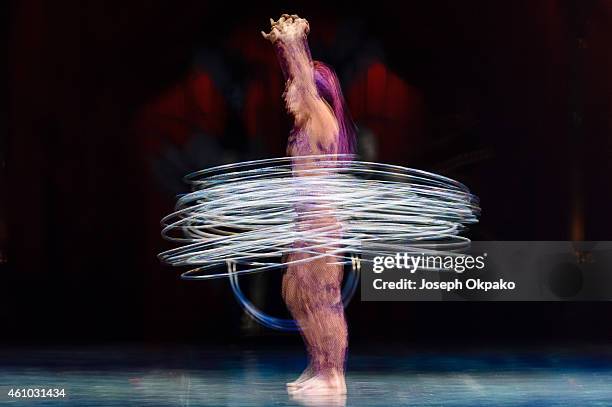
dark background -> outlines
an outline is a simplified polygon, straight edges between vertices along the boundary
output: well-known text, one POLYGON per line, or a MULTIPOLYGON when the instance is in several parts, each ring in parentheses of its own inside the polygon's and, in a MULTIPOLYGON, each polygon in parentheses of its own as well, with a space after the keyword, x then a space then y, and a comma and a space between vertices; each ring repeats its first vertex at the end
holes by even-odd
MULTIPOLYGON (((8 132, 1 133, 0 316, 3 326, 0 341, 12 344, 81 344, 133 341, 188 342, 299 341, 298 337, 248 327, 226 281, 188 282, 179 280, 179 271, 160 265, 155 255, 169 246, 159 238, 159 218, 172 210, 174 195, 181 190, 180 177, 193 169, 241 159, 282 155, 290 123, 281 104, 282 79, 271 47, 258 34, 283 12, 296 13, 310 20, 312 55, 336 67, 357 125, 378 145, 373 159, 440 172, 464 182, 481 198, 482 222, 470 231, 470 238, 482 240, 611 240, 612 108, 612 3, 605 1, 458 1, 370 2, 366 5, 303 2, 292 4, 247 2, 51 1, 11 1, 8 6, 8 132)), ((604 342, 612 339, 612 303, 361 303, 355 299, 348 310, 352 342, 447 343, 535 343, 604 342)), ((278 275, 252 286, 262 290, 269 310, 281 312, 278 275)))

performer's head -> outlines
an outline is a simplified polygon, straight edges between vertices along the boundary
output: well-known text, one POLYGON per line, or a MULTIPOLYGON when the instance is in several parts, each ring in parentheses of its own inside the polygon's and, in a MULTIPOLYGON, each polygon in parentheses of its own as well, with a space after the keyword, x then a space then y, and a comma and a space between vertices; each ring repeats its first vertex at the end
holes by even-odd
POLYGON ((319 95, 329 104, 338 122, 339 130, 339 137, 338 154, 351 154, 356 152, 356 128, 352 120, 342 92, 339 80, 333 69, 327 65, 319 61, 313 61, 314 69, 315 81, 319 95))

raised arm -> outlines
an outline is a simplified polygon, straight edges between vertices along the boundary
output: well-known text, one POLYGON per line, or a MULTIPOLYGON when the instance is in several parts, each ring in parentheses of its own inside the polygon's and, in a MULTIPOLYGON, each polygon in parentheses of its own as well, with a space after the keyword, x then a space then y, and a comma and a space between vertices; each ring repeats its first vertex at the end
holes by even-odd
POLYGON ((330 107, 320 96, 317 90, 314 67, 307 41, 309 26, 308 21, 295 15, 284 14, 277 22, 271 20, 271 30, 269 34, 263 33, 261 34, 274 45, 286 82, 284 97, 288 111, 293 115, 296 129, 305 133, 311 148, 310 154, 336 153, 334 146, 337 146, 338 128, 338 123, 330 107))

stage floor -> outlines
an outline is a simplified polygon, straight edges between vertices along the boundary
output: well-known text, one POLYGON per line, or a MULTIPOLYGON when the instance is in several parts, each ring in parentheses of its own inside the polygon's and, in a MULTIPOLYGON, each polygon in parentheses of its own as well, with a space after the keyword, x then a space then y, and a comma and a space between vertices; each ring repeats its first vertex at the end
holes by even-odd
POLYGON ((348 398, 316 398, 296 399, 287 395, 284 383, 297 377, 305 362, 302 350, 220 349, 206 351, 190 348, 164 348, 109 347, 42 350, 38 349, 0 349, 0 404, 43 406, 49 405, 76 406, 325 406, 333 405, 372 406, 612 406, 612 349, 594 349, 582 352, 563 350, 529 350, 515 351, 501 350, 475 351, 402 351, 378 348, 375 354, 356 351, 350 355, 347 382, 348 398), (57 399, 17 399, 6 396, 10 388, 65 388, 66 397, 57 399))

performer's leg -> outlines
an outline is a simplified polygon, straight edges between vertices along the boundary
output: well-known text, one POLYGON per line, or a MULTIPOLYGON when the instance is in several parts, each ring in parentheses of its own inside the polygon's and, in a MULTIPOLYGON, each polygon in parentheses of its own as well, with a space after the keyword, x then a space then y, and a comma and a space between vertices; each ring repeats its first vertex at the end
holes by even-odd
POLYGON ((296 265, 289 266, 283 280, 283 296, 292 314, 300 326, 308 350, 310 361, 302 381, 289 388, 291 392, 314 394, 337 394, 346 392, 344 377, 344 368, 347 345, 347 328, 341 298, 342 265, 328 264, 329 259, 318 259, 312 261, 296 265))
POLYGON ((295 381, 287 383, 288 387, 296 386, 309 379, 315 374, 312 364, 313 356, 311 351, 312 347, 312 340, 310 337, 311 333, 304 329, 307 323, 307 314, 305 308, 305 302, 301 299, 303 296, 303 285, 300 281, 300 276, 304 270, 299 269, 304 265, 293 265, 288 267, 286 272, 283 277, 282 286, 282 296, 292 316, 296 321, 300 328, 300 332, 304 341, 308 355, 308 364, 306 368, 299 377, 295 381))

